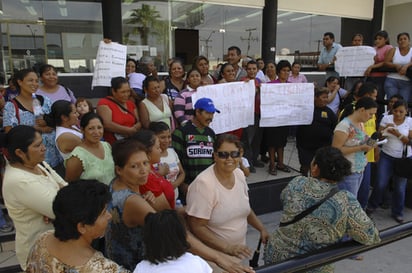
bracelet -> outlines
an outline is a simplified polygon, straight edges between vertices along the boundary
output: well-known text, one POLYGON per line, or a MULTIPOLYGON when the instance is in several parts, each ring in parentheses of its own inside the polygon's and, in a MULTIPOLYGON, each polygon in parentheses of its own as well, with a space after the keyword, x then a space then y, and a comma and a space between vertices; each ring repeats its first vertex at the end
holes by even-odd
POLYGON ((398 137, 399 141, 400 140, 405 136, 401 134, 400 134, 398 137))

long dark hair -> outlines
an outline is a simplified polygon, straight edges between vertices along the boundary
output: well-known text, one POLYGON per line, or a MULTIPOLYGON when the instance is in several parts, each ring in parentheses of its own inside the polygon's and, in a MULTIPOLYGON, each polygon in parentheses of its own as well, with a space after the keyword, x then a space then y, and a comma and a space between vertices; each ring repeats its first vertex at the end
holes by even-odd
POLYGON ((323 147, 317 150, 314 157, 313 162, 315 164, 318 166, 320 173, 318 178, 324 178, 333 181, 340 181, 344 177, 351 174, 351 162, 347 160, 339 149, 329 146, 323 147))
POLYGON ((169 260, 174 260, 186 253, 190 246, 186 238, 186 229, 175 210, 164 210, 156 213, 149 213, 145 218, 145 223, 143 229, 143 240, 145 247, 145 251, 146 259, 153 264, 157 264, 165 262, 169 260))

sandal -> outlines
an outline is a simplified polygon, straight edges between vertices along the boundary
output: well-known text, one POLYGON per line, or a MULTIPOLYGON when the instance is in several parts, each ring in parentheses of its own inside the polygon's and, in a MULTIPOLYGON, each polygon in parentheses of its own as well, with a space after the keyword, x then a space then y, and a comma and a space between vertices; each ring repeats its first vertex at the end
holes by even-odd
POLYGON ((359 261, 361 261, 365 258, 361 255, 355 255, 350 257, 349 258, 349 259, 359 261))
POLYGON ((291 171, 286 165, 281 166, 277 165, 276 168, 281 171, 288 173, 292 172, 291 171))
POLYGON ((273 165, 269 166, 269 168, 268 173, 275 176, 276 174, 277 176, 277 171, 275 166, 273 165))

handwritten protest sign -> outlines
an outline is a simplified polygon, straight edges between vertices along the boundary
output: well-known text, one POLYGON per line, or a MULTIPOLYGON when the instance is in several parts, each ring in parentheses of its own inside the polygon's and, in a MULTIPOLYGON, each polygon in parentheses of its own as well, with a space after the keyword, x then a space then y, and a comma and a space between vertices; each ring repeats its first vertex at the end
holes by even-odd
POLYGON ((210 126, 217 134, 226 132, 241 128, 243 128, 254 124, 254 109, 255 87, 253 80, 248 82, 236 82, 212 85, 208 85, 197 88, 197 92, 192 95, 193 106, 197 100, 204 97, 212 99, 217 109, 221 111, 221 113, 215 113, 213 120, 210 126))
POLYGON ((261 84, 261 114, 260 127, 272 127, 292 125, 300 125, 311 124, 313 118, 314 104, 314 87, 313 83, 281 83, 277 84, 261 84))
POLYGON ((126 57, 127 47, 114 42, 108 43, 101 41, 98 49, 92 83, 92 88, 96 86, 111 86, 110 80, 114 77, 125 76, 125 71, 126 57))
POLYGON ((344 47, 338 50, 336 54, 335 69, 341 77, 351 77, 364 76, 364 72, 370 65, 374 64, 374 57, 376 54, 375 48, 368 46, 353 46, 351 47, 344 47))

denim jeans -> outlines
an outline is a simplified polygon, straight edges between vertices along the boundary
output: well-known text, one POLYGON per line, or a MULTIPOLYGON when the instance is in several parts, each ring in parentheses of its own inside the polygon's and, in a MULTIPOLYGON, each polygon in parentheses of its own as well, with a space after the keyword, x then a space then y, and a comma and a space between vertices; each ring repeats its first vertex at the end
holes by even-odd
POLYGON ((383 196, 386 188, 389 182, 391 177, 393 176, 394 186, 392 198, 392 216, 403 216, 403 212, 405 200, 405 195, 406 189, 407 179, 394 175, 394 166, 395 158, 381 152, 377 170, 377 180, 372 192, 368 205, 369 208, 374 209, 378 207, 382 202, 383 196))
POLYGON ((384 85, 385 92, 387 96, 387 99, 396 94, 403 96, 404 100, 408 102, 411 97, 412 87, 412 82, 410 81, 401 80, 389 78, 386 78, 384 85))
POLYGON ((358 193, 359 188, 361 184, 363 176, 363 172, 359 173, 353 173, 349 175, 344 177, 343 180, 338 183, 338 185, 339 189, 344 190, 346 190, 350 192, 356 197, 358 193))
POLYGON ((370 189, 371 173, 371 164, 369 161, 364 170, 362 181, 360 186, 358 192, 357 198, 362 208, 365 209, 367 205, 369 196, 370 189))

